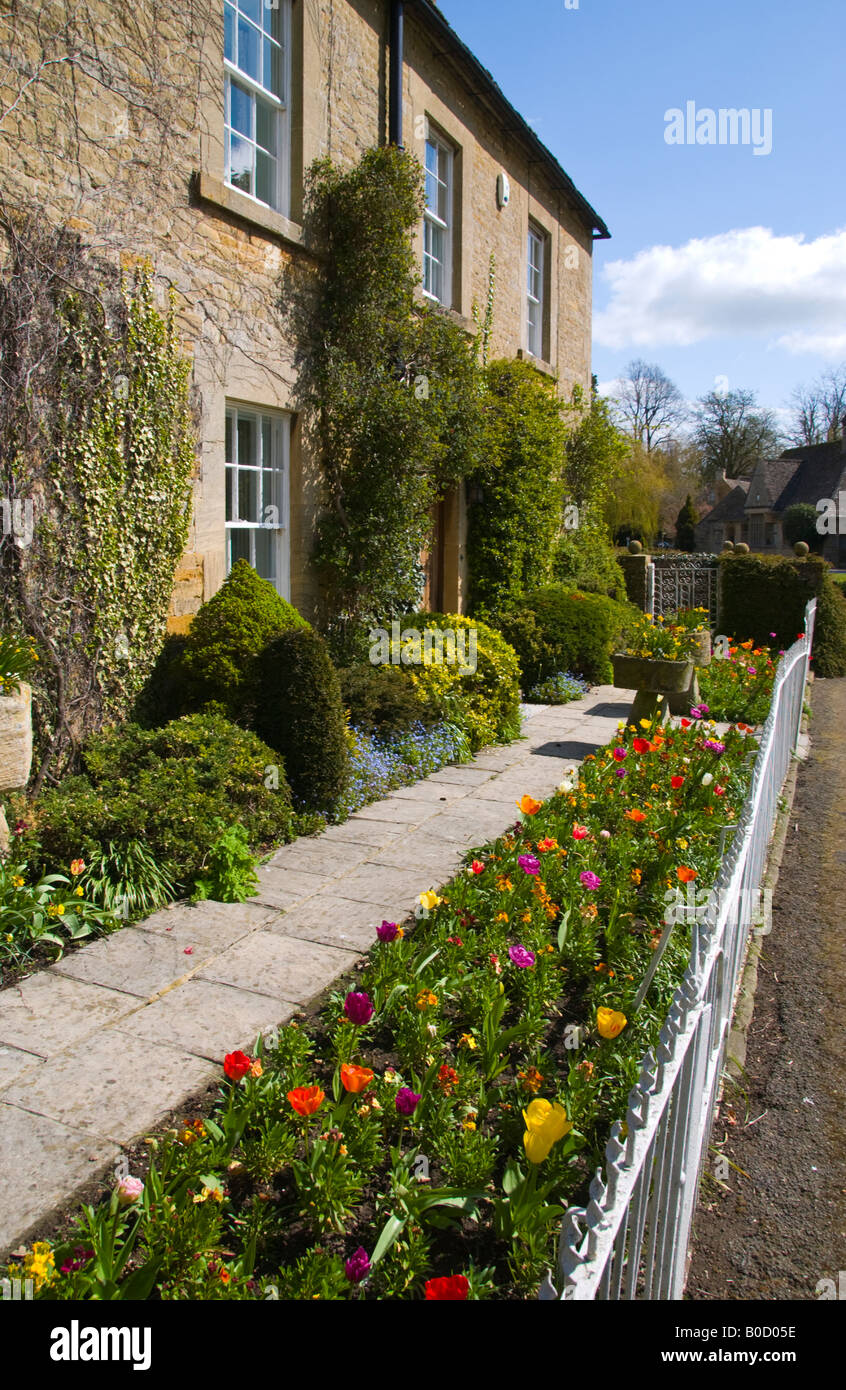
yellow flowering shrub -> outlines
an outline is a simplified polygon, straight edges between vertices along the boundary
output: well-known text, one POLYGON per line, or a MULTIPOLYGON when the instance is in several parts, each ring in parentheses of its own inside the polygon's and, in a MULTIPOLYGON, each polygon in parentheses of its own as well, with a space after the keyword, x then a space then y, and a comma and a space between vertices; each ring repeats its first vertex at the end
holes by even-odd
POLYGON ((463 634, 465 667, 462 672, 461 645, 456 660, 441 659, 437 647, 427 652, 424 644, 420 662, 401 667, 420 691, 443 712, 443 716, 466 730, 473 753, 489 744, 506 741, 519 736, 520 673, 516 653, 501 635, 481 621, 455 614, 414 614, 401 619, 403 629, 453 631, 459 645, 463 634), (469 672, 466 667, 474 664, 471 632, 475 632, 475 670, 469 672))

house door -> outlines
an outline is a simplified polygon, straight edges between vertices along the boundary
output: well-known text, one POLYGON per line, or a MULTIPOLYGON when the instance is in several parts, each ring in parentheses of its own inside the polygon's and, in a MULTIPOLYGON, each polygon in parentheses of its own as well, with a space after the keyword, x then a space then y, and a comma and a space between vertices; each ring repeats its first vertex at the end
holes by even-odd
POLYGON ((444 499, 431 508, 432 532, 429 548, 423 555, 425 578, 422 602, 423 610, 431 612, 444 612, 444 567, 446 520, 446 509, 444 499))

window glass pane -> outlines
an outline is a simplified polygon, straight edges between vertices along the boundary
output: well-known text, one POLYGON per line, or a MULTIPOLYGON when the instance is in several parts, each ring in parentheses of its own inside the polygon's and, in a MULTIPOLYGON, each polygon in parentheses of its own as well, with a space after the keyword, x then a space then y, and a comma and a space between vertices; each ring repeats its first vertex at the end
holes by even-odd
POLYGON ((234 478, 236 474, 236 470, 231 467, 227 467, 226 472, 226 520, 231 521, 235 519, 233 513, 233 494, 234 478))
POLYGON ((261 23, 262 0, 238 0, 238 6, 241 12, 257 24, 261 23))
POLYGON ((256 422, 254 417, 246 415, 239 414, 237 423, 238 441, 238 463, 244 467, 256 464, 256 449, 257 443, 255 426, 256 422))
POLYGON ((259 520, 258 499, 258 486, 259 472, 251 470, 239 470, 238 477, 238 520, 244 521, 255 522, 259 520))
POLYGON ((239 559, 244 559, 250 562, 250 532, 245 529, 229 529, 228 534, 228 568, 231 569, 233 564, 239 559))
POLYGON ((276 205, 276 161, 261 150, 257 150, 256 179, 256 185, 255 196, 261 201, 272 207, 276 205))
POLYGON ((261 527, 254 532, 255 544, 255 567, 259 575, 275 584, 276 580, 276 566, 277 536, 273 529, 266 527, 261 527))
POLYGON ((232 418, 231 414, 227 413, 225 419, 225 459, 227 463, 233 461, 232 446, 232 418))
POLYGON ((426 206, 433 211, 437 211, 438 205, 438 185, 435 175, 427 171, 425 178, 425 186, 426 206))
POLYGON ((256 141, 259 146, 273 155, 277 154, 277 144, 276 140, 278 121, 276 109, 260 98, 256 98, 256 141))
POLYGON ((273 524, 279 525, 281 520, 280 489, 278 485, 279 479, 278 473, 270 469, 265 469, 262 474, 263 484, 262 507, 262 519, 264 523, 271 519, 273 524), (272 518, 269 518, 267 511, 269 507, 275 508, 275 512, 272 518))
POLYGON ((281 85, 281 51, 279 47, 268 39, 264 39, 264 54, 263 85, 269 90, 281 98, 282 94, 281 85))
POLYGON ((225 30, 225 58, 235 63, 235 12, 229 4, 225 4, 224 8, 225 30))
POLYGON ((263 9, 263 24, 264 30, 278 40, 282 38, 282 0, 277 3, 275 8, 271 8, 269 0, 264 0, 263 9))
POLYGON ((232 185, 248 193, 251 192, 253 152, 253 147, 246 141, 234 133, 231 137, 230 152, 230 171, 229 180, 232 185))
POLYGON ((441 170, 442 180, 439 184, 438 195, 438 214, 446 224, 449 220, 449 198, 447 181, 445 181, 448 176, 448 160, 444 156, 441 161, 441 170))
POLYGON ((425 161, 426 169, 436 175, 438 167, 438 155, 437 146, 431 141, 426 141, 425 161))
POLYGON ((248 75, 258 82, 260 78, 259 64, 260 60, 260 53, 259 49, 260 39, 259 32, 255 27, 239 17, 238 22, 238 47, 237 66, 248 75))
POLYGON ((230 85, 230 123, 234 130, 248 137, 252 136, 252 104, 250 94, 237 83, 233 81, 230 85))

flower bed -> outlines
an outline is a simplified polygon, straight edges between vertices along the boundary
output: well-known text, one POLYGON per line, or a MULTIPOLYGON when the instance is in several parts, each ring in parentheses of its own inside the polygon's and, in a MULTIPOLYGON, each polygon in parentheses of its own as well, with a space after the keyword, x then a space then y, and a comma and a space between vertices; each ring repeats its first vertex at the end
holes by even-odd
POLYGON ((643 1006, 636 1014, 632 1005, 657 943, 668 894, 693 881, 710 885, 721 861, 723 828, 735 822, 747 785, 754 742, 735 728, 717 740, 712 726, 691 718, 677 728, 627 728, 543 805, 525 796, 512 832, 472 854, 466 866, 441 892, 421 894, 421 919, 412 931, 388 922, 378 928, 369 962, 351 985, 337 990, 307 1024, 291 1023, 249 1057, 235 1051, 226 1058, 221 1099, 212 1113, 153 1143, 153 1163, 141 1180, 126 1178, 98 1209, 87 1208, 66 1240, 27 1256, 41 1297, 283 1298, 532 1297, 552 1257, 562 1209, 583 1198, 614 1119, 622 1115, 644 1051, 654 1043, 689 954, 688 928, 678 923, 643 1006))
POLYGON ((727 656, 713 661, 710 666, 700 672, 699 680, 701 696, 712 718, 725 722, 745 720, 752 724, 762 724, 765 720, 770 706, 776 666, 780 652, 774 656, 768 647, 757 647, 750 641, 728 647, 727 656))

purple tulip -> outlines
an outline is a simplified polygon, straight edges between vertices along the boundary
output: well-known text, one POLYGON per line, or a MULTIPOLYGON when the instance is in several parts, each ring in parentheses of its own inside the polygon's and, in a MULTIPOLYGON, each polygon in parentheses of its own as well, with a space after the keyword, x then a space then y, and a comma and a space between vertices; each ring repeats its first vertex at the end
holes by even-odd
POLYGON ((408 1117, 412 1116, 421 1098, 419 1094, 414 1093, 409 1087, 401 1087, 398 1091, 395 1101, 395 1105, 398 1112, 403 1116, 408 1117))
POLYGON ((370 1259, 365 1249, 361 1245, 345 1263, 344 1268, 346 1277, 351 1283, 359 1284, 370 1273, 370 1259))
POLYGON ((697 719, 704 718, 710 711, 708 706, 704 703, 691 708, 690 713, 692 718, 697 719))
POLYGON ((509 947, 509 959, 519 968, 524 969, 532 967, 535 962, 535 954, 520 944, 509 947))
POLYGON ((590 891, 595 891, 600 886, 601 880, 597 875, 590 871, 585 871, 580 874, 580 881, 584 887, 590 891))
POLYGON ((540 871, 540 862, 533 854, 526 854, 518 856, 518 865, 528 874, 534 876, 538 875, 540 871))
POLYGON ((704 741, 702 746, 703 748, 713 752, 717 755, 722 755, 725 751, 725 744, 711 740, 704 741))
POLYGON ((344 1011, 348 1019, 354 1024, 363 1025, 369 1022, 373 1016, 374 1010, 369 995, 365 992, 351 992, 346 997, 344 1004, 344 1011))
POLYGON ((619 778, 624 778, 627 774, 626 769, 618 768, 615 775, 619 778))
POLYGON ((386 943, 390 943, 397 937, 399 930, 398 924, 383 920, 381 926, 377 927, 377 936, 380 942, 386 943))

